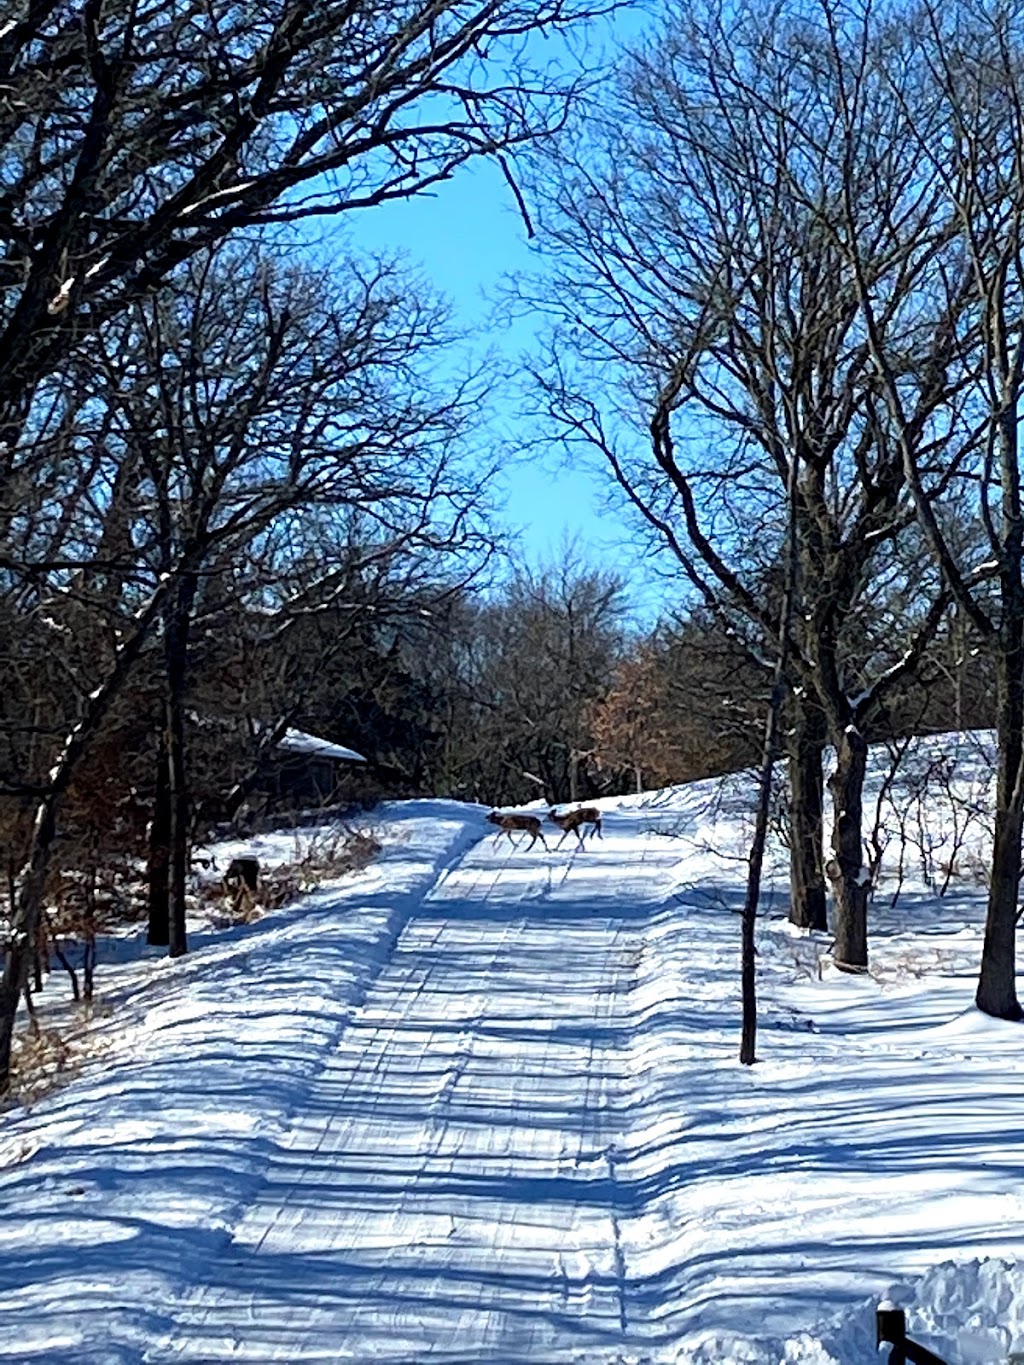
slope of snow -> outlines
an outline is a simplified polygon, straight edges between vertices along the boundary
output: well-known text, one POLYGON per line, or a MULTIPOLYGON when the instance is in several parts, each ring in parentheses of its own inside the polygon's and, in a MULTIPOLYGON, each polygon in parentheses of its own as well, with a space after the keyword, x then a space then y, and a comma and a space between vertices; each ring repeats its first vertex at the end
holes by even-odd
POLYGON ((441 802, 400 803, 382 813, 383 856, 366 871, 232 933, 193 932, 191 955, 175 963, 111 947, 97 977, 104 1004, 89 1028, 96 1056, 62 1092, 0 1116, 0 1359, 34 1362, 338 1361, 651 1362, 860 1365, 876 1360, 873 1305, 886 1293, 906 1306, 912 1334, 954 1362, 1000 1361, 1024 1347, 1024 1272, 1014 1263, 1024 1230, 1024 1032, 979 1016, 972 1003, 985 898, 971 871, 985 852, 988 761, 983 751, 933 740, 908 758, 885 822, 887 873, 875 897, 871 976, 853 979, 830 968, 827 937, 796 931, 784 921, 784 849, 773 850, 759 931, 760 1064, 739 1067, 738 942, 751 785, 747 777, 606 803, 605 838, 551 852, 495 841, 480 808, 441 802))

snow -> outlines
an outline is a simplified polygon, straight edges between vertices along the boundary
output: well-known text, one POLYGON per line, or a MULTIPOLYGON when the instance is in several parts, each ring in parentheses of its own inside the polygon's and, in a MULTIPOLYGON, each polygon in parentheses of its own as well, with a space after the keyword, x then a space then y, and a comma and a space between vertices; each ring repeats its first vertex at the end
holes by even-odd
MULTIPOLYGON (((154 958, 133 935, 103 945, 85 1063, 60 1091, 0 1116, 0 1358, 22 1362, 439 1361, 853 1365, 878 1362, 873 1311, 884 1297, 907 1309, 910 1334, 952 1362, 997 1362, 1024 1348, 1024 1265, 1016 1262, 1024 1226, 1024 1034, 973 1009, 985 896, 972 871, 984 851, 990 755, 969 736, 917 744, 903 765, 884 824, 889 843, 872 913, 872 972, 852 978, 831 966, 828 937, 794 929, 785 919, 785 849, 772 847, 758 933, 759 1065, 739 1067, 739 916, 754 788, 749 776, 604 802, 604 837, 558 852, 495 841, 485 808, 430 800, 385 806, 375 829, 384 851, 372 866, 246 926, 219 933, 196 922, 187 959, 154 958), (962 865, 940 898, 943 860, 962 865)), ((253 851, 266 867, 318 832, 291 831, 217 849, 218 862, 253 851)), ((57 974, 40 1005, 44 1026, 71 1019, 57 974)))
POLYGON ((278 743, 277 748, 290 752, 345 761, 363 763, 367 762, 365 757, 353 750, 344 746, 332 743, 290 727, 278 743))

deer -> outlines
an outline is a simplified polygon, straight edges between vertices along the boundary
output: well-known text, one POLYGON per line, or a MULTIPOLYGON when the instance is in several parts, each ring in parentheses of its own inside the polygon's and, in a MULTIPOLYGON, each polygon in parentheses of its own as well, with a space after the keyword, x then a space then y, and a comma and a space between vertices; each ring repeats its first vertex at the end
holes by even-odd
POLYGON ((513 843, 512 836, 514 831, 523 831, 531 835, 530 849, 539 837, 544 849, 549 850, 542 831, 540 819, 536 816, 504 813, 493 809, 485 818, 489 822, 499 827, 494 843, 505 833, 513 843))
POLYGON ((230 864, 222 879, 222 888, 231 901, 233 913, 251 910, 255 903, 257 894, 260 868, 258 858, 249 856, 243 856, 231 860, 230 864))
POLYGON ((595 807, 588 807, 578 809, 563 815, 553 809, 549 810, 549 819, 563 830, 563 834, 556 847, 560 847, 566 836, 571 832, 576 834, 580 847, 584 847, 584 836, 579 828, 584 825, 593 825, 595 834, 603 839, 602 828, 602 818, 600 810, 595 807))

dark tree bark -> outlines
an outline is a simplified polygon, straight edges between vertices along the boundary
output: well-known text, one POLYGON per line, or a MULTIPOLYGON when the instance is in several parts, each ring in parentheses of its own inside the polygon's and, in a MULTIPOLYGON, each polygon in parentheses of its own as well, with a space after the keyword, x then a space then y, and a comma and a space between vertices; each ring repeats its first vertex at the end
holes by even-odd
MULTIPOLYGON (((786 481, 787 505, 786 539, 782 551, 784 583, 779 613, 778 636, 779 644, 767 714, 754 833, 749 857, 748 876, 742 920, 741 986, 742 1002, 741 1044, 739 1058, 741 1064, 752 1065, 756 1060, 756 980, 755 939, 756 917, 770 805, 772 776, 779 753, 779 729, 787 691, 787 677, 798 571, 798 531, 796 493, 799 480, 799 461, 793 457, 786 481)), ((665 443, 669 408, 659 414, 663 429, 651 431, 655 444, 665 443)))
POLYGON ((823 852, 823 808, 824 780, 823 775, 824 727, 820 709, 801 706, 795 716, 788 746, 791 894, 789 919, 797 927, 821 930, 827 929, 825 878, 823 852))
POLYGON ((742 1065, 753 1065, 756 1060, 756 1038, 757 1018, 755 930, 770 809, 772 776, 778 755, 779 719, 785 697, 785 681, 779 669, 768 705, 754 828, 748 860, 748 874, 741 923, 741 1040, 739 1058, 742 1065))
POLYGON ((199 581, 195 574, 186 574, 179 581, 169 603, 165 624, 164 649, 166 676, 166 737, 170 821, 169 896, 169 956, 176 957, 187 953, 186 914, 186 898, 189 851, 191 796, 188 773, 185 718, 185 699, 188 676, 188 657, 191 616, 199 581))
POLYGON ((864 863, 862 833, 862 796, 868 751, 867 741, 852 722, 842 734, 837 749, 836 769, 828 781, 834 803, 833 856, 829 864, 835 902, 835 963, 844 970, 858 971, 866 969, 868 962, 867 931, 867 910, 870 892, 870 881, 864 863))
POLYGON ((147 882, 149 908, 147 942, 155 946, 168 946, 170 941, 169 900, 169 882, 171 822, 170 785, 164 727, 159 733, 154 792, 154 802, 148 837, 147 882))
POLYGON ((979 1010, 998 1018, 1017 1021, 1024 1016, 1016 991, 1016 933, 1020 892, 1022 831, 1024 827, 1024 627, 1024 609, 1017 584, 1007 585, 1010 602, 1017 601, 1017 610, 1006 612, 1001 650, 997 653, 997 733, 999 744, 995 829, 986 922, 976 1002, 979 1010))
POLYGON ((1024 384, 1024 342, 1019 337, 1011 353, 1007 338, 1006 297, 1001 292, 992 299, 998 306, 994 328, 1005 401, 995 420, 1000 458, 1001 542, 999 546, 1001 622, 989 638, 996 651, 998 764, 995 830, 985 931, 976 1000, 979 1009, 995 1017, 1017 1021, 1024 1016, 1016 991, 1016 931, 1022 869, 1022 827, 1024 823, 1024 509, 1022 505, 1018 415, 1024 384))

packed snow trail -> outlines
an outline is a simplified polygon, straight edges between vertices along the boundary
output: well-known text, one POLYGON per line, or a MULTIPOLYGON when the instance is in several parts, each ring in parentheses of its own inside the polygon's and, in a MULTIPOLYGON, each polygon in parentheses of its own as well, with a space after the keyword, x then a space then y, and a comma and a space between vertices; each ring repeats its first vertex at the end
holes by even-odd
MULTIPOLYGON (((1024 1079, 1019 1026, 983 1018, 972 1005, 985 908, 984 889, 962 879, 946 898, 902 882, 898 909, 875 898, 871 977, 849 978, 820 959, 829 941, 785 924, 786 849, 774 850, 758 929, 759 1065, 738 1066, 738 905, 742 903, 750 787, 742 773, 732 779, 606 803, 605 840, 546 852, 493 843, 480 809, 443 801, 402 802, 377 813, 382 850, 375 863, 253 923, 220 930, 196 917, 187 959, 154 959, 135 933, 103 942, 100 1002, 85 1024, 54 988, 44 1016, 84 1043, 82 1070, 33 1104, 0 1113, 0 1359, 19 1365, 194 1365, 209 1361, 440 1361, 502 1365, 875 1365, 874 1304, 895 1287, 916 1332, 945 1359, 995 1364, 1024 1349, 1024 1271, 991 1258, 1017 1259, 1024 1237, 1024 1079)), ((299 835, 281 830, 217 853, 294 860, 299 835)))
POLYGON ((486 841, 444 872, 408 922, 281 1145, 259 1196, 243 1216, 209 1280, 181 1310, 169 1339, 148 1354, 149 1361, 272 1361, 383 1360, 626 1361, 644 1334, 628 1292, 615 1166, 627 1073, 629 988, 638 957, 639 927, 659 878, 638 871, 630 888, 617 876, 596 878, 602 844, 548 854, 486 841), (586 879, 574 876, 574 859, 586 869, 586 879))

